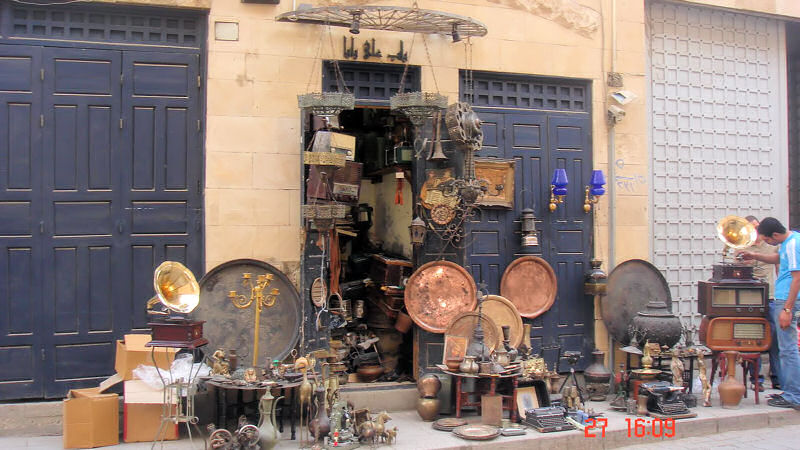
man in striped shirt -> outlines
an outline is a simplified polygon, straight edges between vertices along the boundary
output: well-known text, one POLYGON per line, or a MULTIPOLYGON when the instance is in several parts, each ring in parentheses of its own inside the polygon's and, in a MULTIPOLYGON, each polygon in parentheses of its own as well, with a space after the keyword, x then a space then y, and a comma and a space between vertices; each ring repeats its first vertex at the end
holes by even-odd
POLYGON ((779 272, 775 282, 774 301, 770 303, 771 324, 777 324, 777 336, 780 362, 779 381, 784 393, 776 395, 769 399, 768 405, 778 407, 800 409, 800 353, 798 349, 796 312, 800 309, 800 304, 797 300, 800 293, 800 233, 788 230, 776 218, 768 217, 762 220, 757 228, 759 234, 769 245, 779 245, 779 254, 763 254, 745 251, 741 253, 744 260, 755 260, 771 264, 779 264, 779 272))

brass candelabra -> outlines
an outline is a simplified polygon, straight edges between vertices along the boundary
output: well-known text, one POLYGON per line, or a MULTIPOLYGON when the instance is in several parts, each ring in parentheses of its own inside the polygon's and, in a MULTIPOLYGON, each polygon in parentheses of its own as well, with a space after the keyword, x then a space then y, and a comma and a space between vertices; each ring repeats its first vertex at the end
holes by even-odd
POLYGON ((236 308, 242 309, 246 309, 253 305, 255 310, 254 321, 253 367, 257 367, 260 316, 262 309, 272 307, 275 303, 280 292, 278 288, 273 288, 266 293, 269 286, 274 278, 274 274, 263 274, 257 276, 255 284, 253 282, 252 273, 242 273, 242 283, 243 287, 250 290, 249 297, 238 293, 234 290, 229 291, 228 297, 236 308))

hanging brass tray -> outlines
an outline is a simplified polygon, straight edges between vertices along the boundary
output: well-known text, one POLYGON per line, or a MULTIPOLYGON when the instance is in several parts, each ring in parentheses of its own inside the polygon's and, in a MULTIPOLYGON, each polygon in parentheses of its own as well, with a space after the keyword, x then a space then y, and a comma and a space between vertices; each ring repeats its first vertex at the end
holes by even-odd
POLYGON ((416 324, 427 331, 435 333, 444 333, 448 326, 460 313, 474 310, 477 303, 476 293, 477 289, 473 278, 463 267, 448 261, 434 261, 425 264, 417 269, 409 279, 406 285, 404 296, 405 304, 409 314, 416 324))
POLYGON ((531 318, 537 317, 550 309, 554 302, 557 294, 557 281, 554 271, 547 261, 539 257, 533 256, 523 256, 513 261, 506 269, 501 280, 500 289, 500 294, 514 304, 522 317, 531 318))
POLYGON ((497 295, 488 295, 483 299, 482 312, 495 323, 497 329, 497 333, 501 342, 503 338, 502 331, 502 326, 509 325, 509 344, 513 347, 518 347, 522 341, 523 337, 523 325, 521 316, 514 304, 504 297, 497 295))
MULTIPOLYGON (((447 328, 446 336, 460 336, 468 338, 467 348, 472 343, 474 332, 478 322, 479 314, 477 311, 461 312, 450 324, 447 328)), ((481 318, 481 322, 484 335, 484 342, 489 351, 493 351, 501 342, 502 335, 500 330, 491 318, 483 314, 481 318)))
POLYGON ((460 438, 470 440, 488 440, 493 439, 500 435, 500 429, 497 427, 489 425, 475 424, 470 425, 464 425, 453 429, 453 433, 460 438))
POLYGON ((607 294, 600 297, 601 316, 609 332, 616 341, 627 344, 629 340, 628 329, 634 318, 639 312, 647 309, 647 304, 651 301, 660 301, 666 303, 668 311, 672 310, 672 302, 670 288, 662 273, 649 262, 639 259, 630 259, 616 266, 608 276, 607 294))
POLYGON ((204 325, 204 335, 209 341, 211 349, 219 348, 236 350, 240 361, 252 361, 254 330, 254 308, 240 309, 236 308, 227 295, 229 291, 236 290, 241 294, 249 296, 249 290, 242 287, 242 273, 251 273, 254 280, 261 274, 273 274, 273 279, 268 289, 277 288, 280 292, 273 306, 262 309, 259 324, 259 364, 268 363, 275 359, 283 360, 297 344, 302 319, 300 297, 294 285, 283 272, 266 262, 250 259, 240 259, 226 262, 212 269, 199 281, 200 289, 200 303, 193 313, 193 318, 206 321, 204 325))

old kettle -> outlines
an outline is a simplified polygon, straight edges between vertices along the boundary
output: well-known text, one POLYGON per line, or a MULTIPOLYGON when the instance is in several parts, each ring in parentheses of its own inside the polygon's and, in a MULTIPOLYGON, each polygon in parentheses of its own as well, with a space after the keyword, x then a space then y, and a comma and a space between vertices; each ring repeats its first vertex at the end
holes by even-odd
POLYGON ((282 396, 274 398, 268 388, 262 397, 259 403, 260 420, 258 428, 259 430, 259 441, 262 450, 270 450, 277 444, 280 438, 276 424, 276 416, 275 411, 278 400, 285 398, 282 396))

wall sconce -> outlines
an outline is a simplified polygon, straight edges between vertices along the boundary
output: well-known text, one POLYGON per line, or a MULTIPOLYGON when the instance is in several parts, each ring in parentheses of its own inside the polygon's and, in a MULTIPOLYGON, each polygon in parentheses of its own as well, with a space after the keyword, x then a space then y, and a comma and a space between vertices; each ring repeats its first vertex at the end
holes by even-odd
POLYGON ((583 209, 587 213, 591 211, 592 205, 597 203, 602 195, 605 193, 605 188, 603 187, 606 183, 606 181, 602 170, 593 170, 590 181, 591 186, 585 186, 585 197, 583 209))
POLYGON ((555 169, 553 175, 551 182, 551 194, 549 206, 550 211, 553 212, 557 209, 557 204, 563 203, 567 192, 568 179, 565 169, 555 169))
POLYGON ((411 243, 415 246, 421 246, 424 242, 425 236, 427 231, 427 227, 424 221, 417 215, 412 221, 409 227, 411 236, 411 243))
POLYGON ((522 240, 521 245, 525 247, 535 246, 539 246, 537 231, 536 233, 534 210, 527 208, 522 210, 521 215, 521 222, 522 240))
POLYGON ((353 20, 350 28, 349 31, 351 34, 359 34, 360 32, 360 22, 361 12, 356 12, 352 14, 353 18, 353 20))

